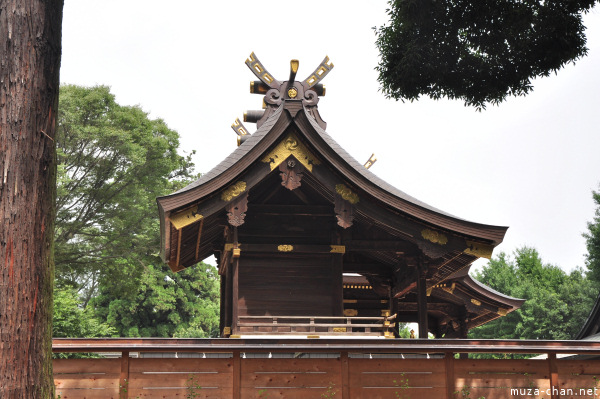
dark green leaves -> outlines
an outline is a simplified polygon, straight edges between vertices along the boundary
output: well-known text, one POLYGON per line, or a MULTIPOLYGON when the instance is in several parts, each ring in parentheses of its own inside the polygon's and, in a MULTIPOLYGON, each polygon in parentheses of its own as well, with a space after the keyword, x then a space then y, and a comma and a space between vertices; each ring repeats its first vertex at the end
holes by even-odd
POLYGON ((477 338, 521 339, 572 339, 579 331, 592 308, 596 293, 592 283, 579 268, 568 274, 558 267, 543 263, 537 251, 532 248, 524 247, 515 251, 514 261, 503 253, 491 260, 480 272, 475 274, 475 278, 494 289, 508 295, 526 300, 522 307, 501 318, 470 331, 470 337, 477 338))
POLYGON ((105 335, 170 337, 177 333, 192 336, 218 335, 218 281, 212 266, 200 265, 177 274, 172 274, 159 258, 159 226, 156 198, 173 192, 195 179, 191 158, 178 155, 179 135, 159 119, 153 120, 138 107, 128 107, 117 104, 108 87, 94 87, 62 86, 61 90, 56 140, 58 149, 58 175, 55 246, 57 301, 55 316, 56 334, 60 336, 94 336, 99 332, 105 335))
POLYGON ((586 264, 590 279, 592 279, 599 288, 600 286, 600 191, 598 192, 593 192, 593 198, 596 205, 595 215, 593 221, 588 223, 588 232, 584 234, 585 239, 588 252, 586 256, 586 264))
POLYGON ((118 105, 107 87, 86 88, 75 86, 62 86, 60 92, 60 98, 57 135, 58 159, 57 215, 56 222, 55 260, 59 285, 69 285, 81 290, 88 301, 104 279, 128 282, 127 276, 139 274, 145 265, 155 262, 158 251, 158 226, 155 198, 170 193, 191 178, 192 166, 191 160, 178 154, 178 133, 170 130, 162 120, 151 120, 139 107, 126 107, 118 105))
POLYGON ((424 94, 436 99, 444 97, 463 100, 466 104, 482 109, 488 104, 499 104, 509 95, 516 96, 525 95, 532 90, 531 82, 533 78, 547 75, 586 55, 584 27, 581 20, 581 13, 589 10, 596 2, 592 0, 517 1, 509 0, 390 0, 390 23, 377 29, 377 45, 380 51, 379 80, 383 93, 390 98, 414 101, 424 94))

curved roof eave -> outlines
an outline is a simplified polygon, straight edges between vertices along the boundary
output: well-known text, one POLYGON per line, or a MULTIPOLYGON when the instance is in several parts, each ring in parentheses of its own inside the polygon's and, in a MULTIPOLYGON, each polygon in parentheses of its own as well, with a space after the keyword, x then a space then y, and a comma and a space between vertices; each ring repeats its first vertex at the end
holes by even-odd
POLYGON ((521 299, 508 296, 497 291, 485 285, 474 279, 468 274, 458 280, 467 287, 480 294, 484 296, 492 299, 498 302, 503 303, 512 307, 511 311, 520 308, 525 301, 525 299, 521 299))
MULTIPOLYGON (((323 129, 316 122, 306 111, 302 113, 312 129, 337 156, 341 162, 334 166, 340 166, 344 163, 350 168, 346 171, 355 176, 346 176, 350 181, 357 182, 353 177, 359 177, 363 184, 359 187, 396 209, 416 218, 426 221, 432 224, 441 226, 456 232, 492 241, 496 245, 501 243, 508 227, 483 224, 469 221, 447 213, 421 201, 394 187, 377 176, 357 161, 349 154, 323 129)), ((308 127, 301 123, 297 123, 299 128, 308 127)))
MULTIPOLYGON (((250 160, 248 156, 251 152, 258 152, 256 150, 258 145, 280 119, 284 108, 283 103, 265 122, 261 127, 222 161, 208 172, 202 175, 199 179, 183 188, 169 195, 157 198, 157 202, 162 211, 169 211, 184 206, 189 203, 200 199, 225 186, 255 160, 253 156, 250 160), (225 179, 217 181, 219 176, 228 175, 225 179), (236 165, 242 167, 234 168, 236 165), (239 165, 241 161, 243 165, 239 165)), ((285 123, 286 127, 291 122, 291 118, 285 123)), ((260 153, 256 154, 256 158, 263 154, 261 150, 260 153)))
POLYGON ((219 164, 197 180, 184 188, 170 195, 157 198, 160 214, 164 217, 164 212, 184 207, 211 194, 227 185, 263 154, 290 125, 293 120, 304 135, 320 152, 329 153, 329 161, 349 180, 363 190, 392 208, 433 225, 476 238, 488 240, 497 245, 501 242, 508 227, 487 225, 468 221, 449 214, 416 199, 382 180, 363 166, 350 155, 326 132, 317 123, 304 108, 292 118, 289 113, 283 112, 288 102, 283 102, 281 106, 269 117, 261 127, 219 164), (323 142, 321 144, 311 139, 311 131, 323 142), (276 132, 269 136, 272 131, 276 132))

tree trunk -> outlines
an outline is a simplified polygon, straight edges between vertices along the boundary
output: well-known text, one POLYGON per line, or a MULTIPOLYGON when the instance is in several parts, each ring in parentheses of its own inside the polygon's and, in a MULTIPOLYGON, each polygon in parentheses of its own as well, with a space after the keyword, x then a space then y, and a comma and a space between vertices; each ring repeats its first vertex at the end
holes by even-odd
POLYGON ((55 121, 58 102, 63 0, 0 0, 0 397, 8 399, 17 398, 54 398, 51 348, 52 326, 52 298, 54 273, 53 250, 54 210, 56 176, 55 121))

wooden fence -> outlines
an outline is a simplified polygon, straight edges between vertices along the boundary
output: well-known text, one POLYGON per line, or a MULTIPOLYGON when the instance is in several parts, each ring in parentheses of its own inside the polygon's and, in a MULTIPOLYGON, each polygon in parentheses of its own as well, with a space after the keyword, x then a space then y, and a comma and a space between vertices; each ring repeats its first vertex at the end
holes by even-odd
POLYGON ((184 398, 362 398, 369 399, 386 398, 403 399, 436 398, 476 399, 535 398, 600 398, 600 343, 579 341, 458 340, 320 339, 54 339, 53 348, 56 353, 90 352, 120 357, 87 359, 54 359, 55 382, 61 399, 184 398), (513 354, 547 354, 546 359, 480 359, 458 358, 463 353, 489 353, 509 357, 513 354), (578 355, 562 358, 566 354, 578 355))

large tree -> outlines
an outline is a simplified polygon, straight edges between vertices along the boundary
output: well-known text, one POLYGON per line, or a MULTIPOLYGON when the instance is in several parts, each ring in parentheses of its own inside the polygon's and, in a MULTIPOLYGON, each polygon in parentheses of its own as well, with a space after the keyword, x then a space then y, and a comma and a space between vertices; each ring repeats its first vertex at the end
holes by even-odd
POLYGON ((502 102, 509 95, 525 95, 532 90, 531 79, 555 72, 568 63, 573 62, 587 53, 582 14, 592 8, 598 0, 559 0, 537 1, 491 0, 390 0, 388 12, 390 19, 389 23, 377 29, 377 45, 380 52, 379 79, 384 95, 397 100, 415 100, 424 94, 436 99, 443 97, 461 100, 480 109, 490 103, 495 104, 502 102))
POLYGON ((55 123, 58 101, 63 0, 36 1, 30 0, 2 0, 0 6, 0 398, 50 398, 54 396, 51 343, 52 297, 54 270, 53 258, 54 204, 56 171, 55 154, 55 123))
POLYGON ((503 317, 470 331, 469 335, 473 338, 535 339, 572 339, 578 332, 587 317, 594 302, 596 292, 591 282, 579 268, 567 273, 555 265, 544 264, 535 248, 524 247, 515 251, 514 260, 502 253, 495 257, 473 277, 492 288, 511 296, 527 300, 521 308, 503 317))
MULTIPOLYGON (((196 178, 190 158, 178 155, 179 135, 160 119, 152 120, 141 108, 118 105, 107 86, 85 87, 66 85, 61 87, 57 136, 58 150, 58 176, 56 246, 57 287, 62 296, 55 315, 61 326, 54 331, 61 334, 87 334, 88 326, 98 322, 100 326, 110 325, 116 334, 122 336, 208 336, 218 334, 218 286, 214 267, 202 264, 176 274, 172 273, 159 257, 159 228, 156 197, 171 193, 196 178), (83 325, 74 323, 72 302, 74 290, 78 292, 79 306, 85 310, 82 314, 83 325)), ((114 333, 108 328, 99 328, 105 336, 114 333)))
POLYGON ((134 292, 145 267, 155 262, 159 247, 156 197, 171 193, 192 179, 193 165, 189 157, 178 155, 179 135, 159 119, 151 119, 139 106, 119 106, 107 86, 89 87, 66 85, 61 87, 57 136, 58 152, 58 178, 56 232, 55 236, 57 279, 58 287, 70 286, 76 288, 82 297, 84 308, 102 283, 118 286, 120 292, 134 292))
POLYGON ((92 300, 91 304, 98 316, 116 329, 119 336, 134 337, 215 337, 219 335, 219 291, 216 267, 202 263, 174 274, 157 256, 154 264, 145 265, 141 278, 136 279, 137 285, 132 291, 124 291, 116 284, 100 284, 99 295, 92 300))
POLYGON ((592 221, 588 223, 588 231, 584 235, 586 242, 588 252, 586 255, 586 264, 589 277, 594 281, 596 285, 600 287, 600 191, 592 193, 596 208, 594 217, 592 221))

